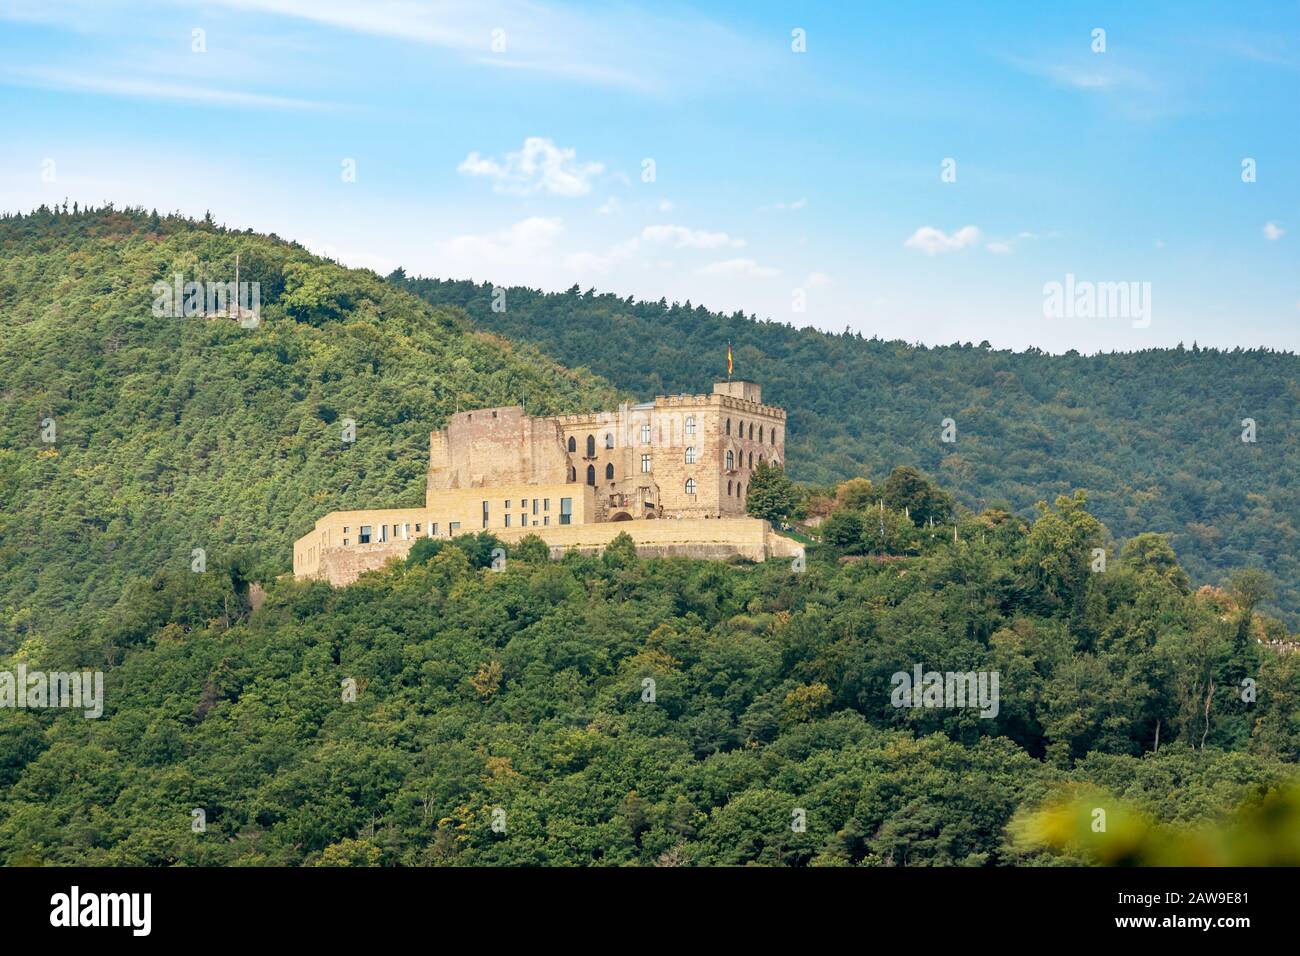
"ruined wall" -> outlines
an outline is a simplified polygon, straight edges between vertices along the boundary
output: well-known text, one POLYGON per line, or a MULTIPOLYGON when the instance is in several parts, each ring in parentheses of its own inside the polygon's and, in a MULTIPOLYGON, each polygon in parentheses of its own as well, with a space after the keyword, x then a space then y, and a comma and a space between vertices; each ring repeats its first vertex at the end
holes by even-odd
POLYGON ((564 450, 562 437, 553 419, 528 417, 519 406, 456 413, 445 428, 430 435, 430 465, 426 487, 427 495, 442 490, 526 483, 561 483, 566 481, 571 460, 564 450))

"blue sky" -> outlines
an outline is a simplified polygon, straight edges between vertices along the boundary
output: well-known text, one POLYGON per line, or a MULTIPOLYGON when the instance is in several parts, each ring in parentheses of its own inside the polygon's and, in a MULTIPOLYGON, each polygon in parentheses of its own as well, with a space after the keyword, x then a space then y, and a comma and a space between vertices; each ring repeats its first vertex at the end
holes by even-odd
POLYGON ((1300 12, 1295 2, 1194 3, 618 4, 298 0, 218 0, 202 3, 0 1, 0 209, 24 209, 65 198, 179 210, 294 239, 353 266, 562 289, 572 286, 755 313, 762 318, 934 344, 988 340, 997 347, 1092 351, 1186 344, 1300 349, 1300 12), (1149 283, 1150 319, 1044 315, 1044 284, 1076 281, 1149 283), (1255 161, 1256 181, 1242 182, 1244 159, 1255 161), (804 30, 806 51, 792 50, 794 30, 804 30), (956 181, 941 177, 947 159, 955 161, 956 181))

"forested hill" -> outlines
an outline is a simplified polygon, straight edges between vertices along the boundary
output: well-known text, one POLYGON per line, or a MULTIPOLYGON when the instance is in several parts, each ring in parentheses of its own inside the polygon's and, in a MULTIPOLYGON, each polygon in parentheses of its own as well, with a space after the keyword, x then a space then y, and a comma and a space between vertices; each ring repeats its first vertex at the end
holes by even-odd
POLYGON ((332 508, 415 505, 422 500, 430 432, 456 407, 527 401, 530 408, 561 412, 602 406, 616 399, 609 387, 588 375, 574 375, 533 352, 473 331, 457 311, 431 307, 368 272, 344 269, 279 239, 138 211, 42 211, 0 218, 0 654, 71 613, 113 605, 130 577, 191 567, 193 549, 203 548, 212 566, 238 559, 246 573, 264 576, 289 570, 291 542, 332 508), (155 317, 153 284, 161 280, 232 281, 238 252, 242 280, 260 283, 261 325, 251 330, 230 319, 155 317), (343 419, 356 421, 355 442, 342 441, 343 419))
POLYGON ((1194 581, 1218 584, 1231 569, 1257 565, 1275 578, 1276 606, 1295 624, 1300 618, 1300 366, 1296 354, 1262 350, 1220 351, 1196 347, 1089 356, 1002 351, 968 344, 929 348, 847 334, 833 335, 696 307, 579 292, 547 294, 524 288, 506 288, 504 311, 492 311, 492 285, 410 278, 399 270, 388 278, 436 305, 460 305, 481 327, 518 341, 533 343, 569 368, 586 368, 639 396, 701 390, 725 371, 726 342, 732 342, 737 376, 762 382, 765 398, 789 410, 788 464, 793 477, 825 483, 858 475, 881 478, 899 463, 919 466, 973 508, 1002 504, 1021 513, 1072 489, 1087 489, 1091 509, 1122 539, 1147 531, 1166 532, 1194 581), (942 421, 950 417, 956 424, 956 443, 941 441, 942 421), (1244 418, 1257 422, 1257 443, 1241 441, 1244 418))

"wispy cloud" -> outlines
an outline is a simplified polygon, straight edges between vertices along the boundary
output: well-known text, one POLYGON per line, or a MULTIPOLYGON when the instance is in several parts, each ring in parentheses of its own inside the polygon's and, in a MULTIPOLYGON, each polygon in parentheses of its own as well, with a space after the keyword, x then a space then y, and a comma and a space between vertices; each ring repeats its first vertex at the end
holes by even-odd
POLYGON ((1263 228, 1263 234, 1267 240, 1272 241, 1279 240, 1285 234, 1285 230, 1273 221, 1268 221, 1263 228))
POLYGON ((744 240, 733 237, 725 232, 714 232, 692 229, 681 225, 664 224, 644 227, 641 235, 646 241, 670 244, 676 248, 713 249, 725 247, 740 247, 744 245, 744 240))
POLYGON ((206 86, 176 83, 158 79, 111 77, 40 68, 8 68, 0 71, 0 82, 15 86, 120 97, 189 102, 212 106, 288 110, 319 111, 337 109, 337 104, 206 86))
POLYGON ((696 270, 696 274, 702 276, 729 278, 760 278, 776 276, 780 274, 780 269, 762 266, 753 259, 745 258, 734 258, 728 260, 713 262, 696 270))

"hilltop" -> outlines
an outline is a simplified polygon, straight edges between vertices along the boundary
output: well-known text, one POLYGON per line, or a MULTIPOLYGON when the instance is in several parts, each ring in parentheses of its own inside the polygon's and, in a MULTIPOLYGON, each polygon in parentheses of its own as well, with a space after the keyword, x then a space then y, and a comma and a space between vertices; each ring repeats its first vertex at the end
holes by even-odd
POLYGON ((399 269, 388 280, 436 305, 462 307, 479 327, 537 347, 568 367, 591 370, 620 388, 641 395, 689 391, 725 371, 726 343, 732 344, 737 375, 762 381, 767 399, 789 411, 788 460, 793 478, 828 484, 861 475, 880 480, 897 464, 915 465, 930 474, 972 510, 998 506, 1028 516, 1040 502, 1080 489, 1088 491, 1090 507, 1120 540, 1148 531, 1165 532, 1194 581, 1219 585, 1232 570, 1255 565, 1274 578, 1276 608, 1294 625, 1300 622, 1300 380, 1300 359, 1290 352, 1193 347, 1086 356, 995 350, 982 343, 927 347, 845 333, 839 335, 678 303, 640 301, 573 287, 565 294, 513 287, 504 289, 504 310, 493 311, 492 284, 411 278, 399 269), (1242 419, 1255 419, 1257 442, 1242 443, 1242 419), (955 421, 955 443, 940 440, 945 418, 955 421))
POLYGON ((279 238, 221 228, 212 221, 109 208, 86 211, 43 210, 0 218, 0 653, 81 613, 112 607, 131 577, 190 567, 197 547, 213 566, 236 563, 241 573, 265 578, 289 569, 291 542, 329 510, 376 504, 403 506, 421 501, 429 432, 457 408, 523 402, 543 414, 604 408, 620 396, 593 375, 567 371, 530 348, 477 331, 456 308, 430 306, 366 271, 346 269, 279 238), (233 281, 238 253, 242 280, 260 285, 261 323, 253 330, 227 318, 156 317, 153 286, 158 281, 233 281), (344 419, 356 421, 355 442, 343 442, 344 419))

